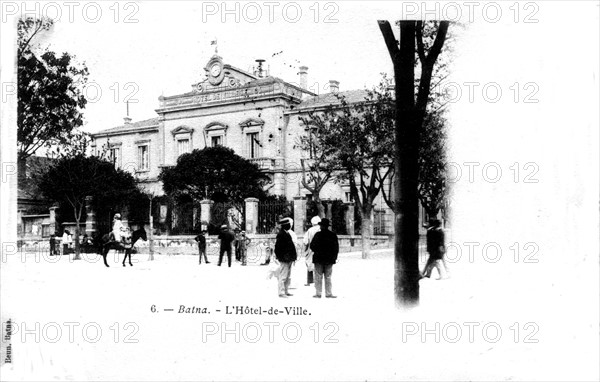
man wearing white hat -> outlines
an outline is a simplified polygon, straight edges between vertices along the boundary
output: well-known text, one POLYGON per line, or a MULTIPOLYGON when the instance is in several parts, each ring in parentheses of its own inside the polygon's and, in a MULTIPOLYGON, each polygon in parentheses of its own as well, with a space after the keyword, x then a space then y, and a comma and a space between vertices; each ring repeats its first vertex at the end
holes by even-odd
POLYGON ((116 213, 113 218, 113 228, 112 232, 114 237, 115 242, 121 242, 123 237, 127 237, 127 232, 122 222, 122 218, 120 213, 116 213))
POLYGON ((305 260, 307 267, 307 282, 304 286, 309 286, 313 281, 313 270, 314 272, 313 256, 314 252, 310 249, 310 245, 313 239, 315 234, 320 231, 320 224, 321 218, 317 215, 312 218, 311 221, 312 227, 308 229, 304 237, 303 241, 306 259, 305 260))

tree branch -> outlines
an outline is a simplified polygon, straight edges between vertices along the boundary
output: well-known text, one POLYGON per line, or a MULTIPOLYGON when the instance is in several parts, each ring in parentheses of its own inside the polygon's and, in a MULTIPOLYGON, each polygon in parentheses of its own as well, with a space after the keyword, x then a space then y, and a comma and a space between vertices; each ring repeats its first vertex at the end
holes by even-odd
POLYGON ((400 52, 398 46, 398 42, 395 37, 388 21, 386 20, 378 20, 378 24, 386 45, 391 58, 395 66, 395 63, 400 52))

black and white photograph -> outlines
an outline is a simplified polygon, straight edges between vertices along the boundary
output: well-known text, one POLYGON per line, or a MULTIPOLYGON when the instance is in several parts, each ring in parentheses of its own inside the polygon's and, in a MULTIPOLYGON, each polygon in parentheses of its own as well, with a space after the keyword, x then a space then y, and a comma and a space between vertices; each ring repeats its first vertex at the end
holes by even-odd
POLYGON ((600 381, 600 1, 114 1, 0 1, 0 78, 1 92, 0 133, 0 381, 600 381))

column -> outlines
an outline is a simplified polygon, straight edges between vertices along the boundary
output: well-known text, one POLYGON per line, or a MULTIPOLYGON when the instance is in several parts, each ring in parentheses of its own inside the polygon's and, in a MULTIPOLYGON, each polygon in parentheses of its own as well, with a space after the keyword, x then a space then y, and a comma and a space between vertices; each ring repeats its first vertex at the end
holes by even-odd
POLYGON ((294 204, 294 231, 298 237, 304 235, 304 231, 306 223, 306 198, 302 196, 296 196, 293 198, 294 204))
POLYGON ((49 234, 52 235, 56 235, 57 234, 56 221, 58 207, 57 206, 53 206, 49 208, 49 215, 50 213, 49 221, 50 219, 49 228, 49 234))
POLYGON ((245 230, 247 234, 253 234, 257 233, 257 227, 259 223, 258 206, 259 199, 252 197, 245 199, 245 230))
POLYGON ((24 222, 22 217, 24 212, 24 209, 18 209, 17 212, 17 233, 18 235, 22 235, 25 233, 25 229, 24 222))
POLYGON ((90 196, 87 196, 85 200, 86 200, 86 213, 87 213, 85 225, 85 233, 90 237, 92 237, 94 233, 95 235, 96 229, 96 220, 95 211, 93 210, 92 203, 92 199, 94 199, 90 196))
POLYGON ((347 207, 345 213, 345 220, 346 230, 348 235, 354 235, 354 227, 355 223, 354 216, 355 211, 354 202, 347 202, 343 204, 347 207))
POLYGON ((203 230, 208 230, 208 226, 210 222, 211 216, 211 208, 214 203, 212 200, 205 200, 207 199, 200 201, 201 211, 200 210, 201 216, 200 214, 201 228, 203 230))
POLYGON ((192 228, 194 231, 194 232, 198 229, 197 224, 198 208, 196 204, 194 203, 192 214, 192 228))
POLYGON ((332 203, 333 203, 331 199, 322 199, 322 201, 326 206, 327 209, 325 215, 326 215, 325 217, 330 220, 331 223, 332 219, 332 203))

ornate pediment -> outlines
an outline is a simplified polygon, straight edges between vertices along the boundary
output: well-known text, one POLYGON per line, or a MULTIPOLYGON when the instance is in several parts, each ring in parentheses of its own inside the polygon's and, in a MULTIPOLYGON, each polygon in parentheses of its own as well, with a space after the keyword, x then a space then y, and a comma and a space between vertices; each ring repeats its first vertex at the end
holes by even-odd
POLYGON ((211 122, 204 127, 204 130, 208 131, 213 130, 226 130, 228 129, 228 125, 218 121, 215 121, 211 122))
POLYGON ((243 121, 244 122, 239 123, 240 128, 244 128, 252 126, 261 126, 265 124, 265 122, 263 119, 259 118, 249 118, 243 121))
POLYGON ((193 128, 183 125, 180 126, 172 130, 171 133, 174 136, 180 134, 192 134, 194 130, 193 128))
POLYGON ((214 55, 209 60, 203 69, 205 73, 206 78, 198 83, 192 85, 194 91, 199 93, 208 92, 216 89, 231 88, 235 88, 243 86, 248 82, 256 79, 257 77, 245 71, 228 64, 225 64, 220 56, 214 55))

